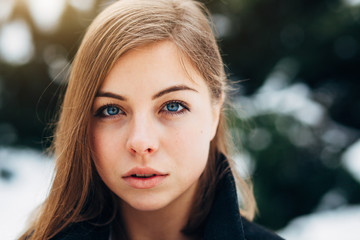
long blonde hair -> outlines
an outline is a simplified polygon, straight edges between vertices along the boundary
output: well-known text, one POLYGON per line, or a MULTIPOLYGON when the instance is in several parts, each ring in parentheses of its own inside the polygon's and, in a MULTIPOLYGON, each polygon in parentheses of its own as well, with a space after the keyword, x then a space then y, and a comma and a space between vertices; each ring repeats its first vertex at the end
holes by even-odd
MULTIPOLYGON (((126 51, 142 45, 165 40, 170 40, 176 45, 183 56, 189 59, 205 80, 209 88, 213 100, 218 101, 226 96, 228 85, 224 67, 214 35, 208 21, 210 16, 205 7, 196 1, 188 0, 120 0, 109 6, 97 16, 88 29, 73 62, 72 68, 65 96, 61 108, 53 145, 56 159, 56 173, 50 193, 30 227, 20 239, 48 239, 54 236, 72 223, 94 219, 102 215, 104 224, 109 224, 116 218, 117 206, 116 197, 104 184, 97 173, 91 155, 91 150, 89 140, 89 121, 93 102, 96 94, 106 76, 115 63, 126 51)), ((226 157, 237 183, 237 187, 241 197, 241 214, 251 220, 253 218, 256 206, 252 191, 249 182, 245 182, 233 168, 234 163, 230 155, 230 147, 232 142, 227 130, 227 124, 223 107, 217 132, 210 145, 209 160, 206 168, 200 179, 200 188, 197 195, 206 201, 200 201, 204 206, 193 205, 192 216, 184 231, 189 234, 195 233, 202 225, 209 211, 217 182, 223 173, 219 171, 218 160, 220 152, 226 157)))

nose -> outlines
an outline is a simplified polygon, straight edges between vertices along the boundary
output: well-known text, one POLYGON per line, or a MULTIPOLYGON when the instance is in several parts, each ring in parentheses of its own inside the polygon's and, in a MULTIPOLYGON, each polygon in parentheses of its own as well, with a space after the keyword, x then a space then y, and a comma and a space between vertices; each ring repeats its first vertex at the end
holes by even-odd
POLYGON ((159 145, 156 132, 154 124, 150 117, 140 116, 138 117, 134 117, 131 122, 128 137, 126 144, 127 150, 132 154, 143 156, 147 155, 152 154, 158 150, 159 145))

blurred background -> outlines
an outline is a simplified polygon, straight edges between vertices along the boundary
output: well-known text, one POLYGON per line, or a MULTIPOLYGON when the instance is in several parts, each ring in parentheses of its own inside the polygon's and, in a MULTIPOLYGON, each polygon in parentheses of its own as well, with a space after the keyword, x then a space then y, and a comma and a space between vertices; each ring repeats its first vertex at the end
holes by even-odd
MULTIPOLYGON (((237 90, 232 96, 235 110, 231 115, 234 130, 239 131, 242 143, 239 147, 238 163, 240 168, 252 176, 260 213, 255 221, 277 232, 286 239, 302 240, 321 239, 357 239, 360 234, 360 120, 359 74, 360 58, 360 0, 203 0, 211 11, 221 51, 229 77, 236 84, 237 90)), ((54 164, 52 159, 41 154, 50 144, 55 114, 59 104, 58 98, 65 90, 67 73, 85 30, 95 16, 111 1, 107 0, 0 0, 0 239, 14 239, 23 229, 30 212, 44 199, 49 188, 54 164)))

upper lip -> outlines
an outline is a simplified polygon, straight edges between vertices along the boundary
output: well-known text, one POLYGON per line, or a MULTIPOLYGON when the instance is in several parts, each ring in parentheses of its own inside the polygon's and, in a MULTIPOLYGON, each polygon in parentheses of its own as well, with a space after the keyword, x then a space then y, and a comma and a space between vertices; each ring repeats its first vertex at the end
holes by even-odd
POLYGON ((167 175, 167 174, 153 169, 149 167, 136 167, 125 173, 123 177, 129 177, 133 175, 148 174, 162 175, 161 176, 167 175))

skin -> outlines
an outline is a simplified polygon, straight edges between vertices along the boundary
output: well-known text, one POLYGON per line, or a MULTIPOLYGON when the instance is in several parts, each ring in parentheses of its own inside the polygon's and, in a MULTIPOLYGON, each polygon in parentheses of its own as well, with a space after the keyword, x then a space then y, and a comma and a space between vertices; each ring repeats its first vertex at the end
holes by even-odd
POLYGON ((178 51, 175 45, 169 41, 162 41, 131 50, 125 54, 118 60, 105 79, 93 104, 93 116, 91 120, 91 140, 93 156, 98 173, 104 182, 121 200, 120 204, 128 235, 132 239, 187 239, 180 232, 186 223, 189 216, 189 212, 200 176, 204 170, 207 162, 210 142, 215 135, 219 119, 220 103, 214 104, 211 100, 210 94, 207 84, 188 61, 184 61, 186 72, 181 64, 178 51), (154 187, 143 189, 134 188, 123 179, 126 173, 136 167, 142 168, 149 167, 165 174, 164 179, 154 187))

